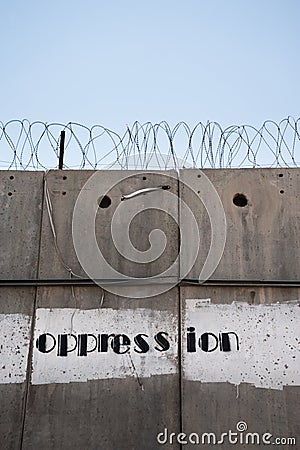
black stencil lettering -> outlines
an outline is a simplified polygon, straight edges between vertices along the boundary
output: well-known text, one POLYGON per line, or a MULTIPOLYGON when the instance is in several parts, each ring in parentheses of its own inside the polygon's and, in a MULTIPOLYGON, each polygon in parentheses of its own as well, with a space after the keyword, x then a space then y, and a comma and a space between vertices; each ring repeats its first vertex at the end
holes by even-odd
POLYGON ((149 336, 145 334, 139 334, 134 337, 134 341, 138 348, 135 347, 134 350, 135 352, 140 353, 147 353, 149 350, 149 346, 147 342, 144 338, 149 336))
POLYGON ((67 356, 67 334, 61 334, 59 335, 58 336, 58 348, 57 355, 60 356, 67 356))
POLYGON ((93 334, 88 334, 88 336, 87 340, 90 336, 90 338, 94 339, 94 346, 93 348, 89 348, 89 345, 87 344, 88 347, 87 352, 88 353, 94 352, 95 351, 97 347, 98 341, 97 337, 93 334))
POLYGON ((190 327, 188 328, 187 329, 188 333, 187 334, 187 352, 196 352, 196 338, 195 329, 194 327, 190 327))
MULTIPOLYGON (((114 338, 115 336, 115 334, 101 334, 100 337, 100 350, 97 351, 103 352, 107 352, 108 350, 109 338, 114 338)), ((99 346, 98 344, 98 348, 99 350, 99 346)))
POLYGON ((56 340, 54 336, 52 334, 48 333, 43 333, 45 334, 40 335, 36 341, 36 346, 39 351, 43 353, 49 353, 55 348, 56 344, 56 340), (47 340, 47 336, 49 336, 53 339, 53 343, 52 347, 47 350, 46 345, 47 340))
POLYGON ((161 352, 166 351, 170 348, 170 344, 169 341, 163 336, 168 336, 168 333, 164 332, 158 332, 154 337, 155 341, 161 346, 159 347, 155 346, 154 348, 159 351, 161 352))
POLYGON ((218 337, 216 336, 212 333, 203 333, 200 338, 199 340, 199 344, 201 348, 204 352, 211 352, 215 350, 218 346, 218 337), (212 336, 215 340, 215 347, 210 349, 209 348, 209 336, 212 336))
POLYGON ((79 335, 78 336, 78 356, 87 356, 87 334, 81 334, 79 335))
POLYGON ((115 353, 119 354, 123 354, 128 352, 129 351, 129 347, 131 343, 131 342, 128 336, 124 334, 120 334, 115 336, 112 342, 112 347, 115 353), (124 346, 127 348, 123 349, 122 350, 122 346, 124 346))
POLYGON ((236 349, 239 350, 239 340, 237 334, 234 332, 228 332, 224 333, 221 333, 221 349, 223 352, 227 352, 231 351, 231 347, 230 336, 228 335, 234 335, 236 339, 236 349))

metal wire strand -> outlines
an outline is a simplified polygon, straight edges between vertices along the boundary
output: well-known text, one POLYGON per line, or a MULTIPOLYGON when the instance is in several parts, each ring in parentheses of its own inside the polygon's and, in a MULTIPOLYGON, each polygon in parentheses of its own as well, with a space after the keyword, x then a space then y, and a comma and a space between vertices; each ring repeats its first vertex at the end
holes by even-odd
POLYGON ((58 167, 60 132, 65 130, 64 169, 136 169, 141 170, 158 169, 162 170, 171 169, 177 170, 184 167, 203 168, 266 167, 296 167, 300 165, 300 118, 296 119, 289 116, 278 123, 267 120, 258 129, 250 125, 234 125, 224 129, 217 122, 197 123, 193 128, 181 121, 172 128, 164 121, 155 124, 148 122, 144 123, 134 122, 132 126, 126 125, 124 133, 118 133, 100 125, 87 126, 77 123, 70 122, 66 124, 36 121, 31 123, 27 120, 12 120, 6 123, 0 122, 0 167, 4 169, 21 170, 44 170, 58 167))

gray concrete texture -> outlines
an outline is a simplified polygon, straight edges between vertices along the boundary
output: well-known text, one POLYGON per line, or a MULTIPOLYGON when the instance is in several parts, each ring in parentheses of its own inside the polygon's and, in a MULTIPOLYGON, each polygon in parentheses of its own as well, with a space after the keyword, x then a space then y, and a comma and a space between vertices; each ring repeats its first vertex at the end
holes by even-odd
MULTIPOLYGON (((23 379, 25 380, 20 383, 0 383, 0 396, 1 400, 0 417, 0 426, 1 448, 6 449, 20 449, 22 438, 23 425, 25 414, 25 409, 28 379, 30 372, 28 365, 28 361, 23 361, 21 356, 11 368, 11 372, 16 371, 20 371, 18 365, 25 362, 25 367, 23 367, 23 379)), ((3 326, 2 320, 4 315, 25 314, 32 318, 34 313, 35 295, 35 288, 15 288, 1 287, 0 292, 0 312, 1 322, 0 320, 1 331, 3 326)), ((3 347, 3 342, 0 343, 0 368, 1 372, 5 371, 10 362, 4 354, 3 347)), ((16 348, 19 343, 14 338, 15 330, 11 330, 11 340, 15 341, 16 348)), ((4 337, 2 331, 0 336, 4 337)), ((4 381, 2 376, 0 380, 4 381)))
MULTIPOLYGON (((169 375, 157 375, 140 379, 138 374, 125 378, 111 378, 69 383, 30 385, 29 390, 23 441, 23 448, 27 450, 40 448, 63 449, 142 449, 157 449, 161 447, 156 443, 156 436, 161 430, 164 424, 177 433, 180 431, 180 397, 179 364, 177 359, 177 373, 169 375)), ((74 291, 75 300, 69 287, 38 288, 37 308, 67 308, 74 307, 74 300, 78 309, 98 309, 100 289, 96 287, 76 287, 74 291)), ((117 312, 146 308, 166 312, 171 317, 178 317, 179 300, 177 287, 162 296, 158 296, 151 300, 147 299, 133 300, 107 293, 102 307, 99 313, 99 322, 106 308, 116 309, 116 319, 118 320, 117 312)), ((173 327, 179 327, 178 322, 173 327)), ((180 448, 176 446, 165 448, 180 448)))
MULTIPOLYGON (((214 433, 220 438, 221 434, 230 430, 237 432, 236 424, 241 421, 247 422, 248 432, 255 432, 261 435, 267 432, 271 433, 274 437, 295 437, 298 443, 300 438, 299 422, 300 410, 300 386, 284 386, 282 390, 258 388, 248 383, 241 383, 238 387, 230 383, 205 383, 188 380, 183 377, 182 384, 182 429, 188 434, 196 432, 200 435, 204 433, 214 433)), ((251 305, 270 305, 278 302, 289 302, 300 298, 300 288, 242 287, 212 287, 204 286, 200 287, 190 286, 180 288, 182 315, 185 310, 187 299, 211 299, 213 304, 229 305, 233 302, 245 302, 251 305)), ((219 448, 231 448, 227 440, 219 448)), ((238 449, 246 449, 250 444, 239 444, 238 449)), ((279 446, 279 448, 295 448, 295 445, 287 446, 279 446)), ((184 445, 184 448, 193 449, 194 445, 184 445)), ((195 358, 201 358, 201 353, 197 352, 195 358)), ((259 359, 264 356, 258 354, 255 358, 259 359)), ((209 448, 209 445, 203 445, 204 448, 209 448)))
MULTIPOLYGON (((145 251, 149 246, 148 235, 151 230, 158 228, 165 232, 171 241, 159 261, 159 267, 156 261, 145 264, 139 264, 127 260, 116 250, 111 237, 111 225, 112 217, 116 208, 120 203, 123 195, 130 194, 142 189, 155 187, 163 185, 170 185, 171 191, 178 196, 177 175, 175 171, 154 173, 127 171, 98 171, 99 176, 97 180, 98 200, 99 203, 105 194, 111 201, 109 207, 103 208, 99 207, 95 220, 95 230, 97 242, 107 261, 119 272, 133 277, 153 276, 167 268, 171 261, 175 261, 178 251, 178 226, 174 220, 164 212, 169 210, 165 196, 160 195, 157 202, 163 211, 150 210, 137 215, 134 219, 131 229, 131 238, 133 245, 141 251, 145 251), (108 192, 103 186, 109 186, 108 192), (122 179, 125 173, 127 179, 122 179)), ((46 184, 50 197, 53 210, 53 220, 57 236, 57 243, 65 264, 75 273, 81 276, 86 276, 77 258, 72 239, 72 221, 74 207, 79 194, 87 181, 96 172, 92 171, 48 171, 46 178, 46 184)), ((63 278, 68 276, 68 272, 65 268, 54 245, 46 202, 44 203, 39 274, 41 278, 63 278)), ((119 229, 125 229, 127 222, 123 223, 123 216, 117 216, 119 229)), ((85 187, 86 191, 95 189, 93 185, 85 187)), ((179 270, 177 266, 174 275, 178 277, 179 270)), ((152 197, 158 193, 150 193, 152 197)), ((87 250, 93 252, 93 248, 87 250)))
MULTIPOLYGON (((299 428, 296 421, 299 416, 299 387, 286 387, 282 390, 259 389, 246 383, 240 385, 238 399, 235 386, 228 383, 205 383, 185 380, 180 374, 182 369, 181 350, 178 351, 177 372, 140 379, 133 377, 101 379, 75 383, 32 384, 32 353, 36 345, 31 337, 24 383, 0 384, 2 404, 0 418, 1 448, 6 449, 135 449, 180 448, 177 443, 161 446, 156 441, 156 435, 166 427, 172 432, 221 432, 231 428, 239 420, 244 420, 257 432, 270 430, 280 436, 297 436, 300 443, 299 428)), ((99 184, 99 202, 105 193, 111 200, 111 205, 98 211, 95 222, 96 239, 107 260, 121 273, 136 277, 154 276, 160 273, 176 260, 179 248, 179 228, 175 221, 162 211, 147 211, 136 216, 129 231, 132 242, 139 250, 144 251, 149 248, 148 233, 155 228, 162 229, 169 241, 161 258, 150 264, 139 264, 128 261, 115 250, 110 235, 110 225, 113 213, 122 196, 147 188, 165 185, 188 204, 195 216, 200 230, 200 252, 187 277, 198 278, 209 250, 211 236, 209 216, 199 198, 199 178, 205 174, 212 182, 222 201, 227 221, 227 238, 224 253, 212 278, 216 280, 299 280, 300 265, 299 240, 299 213, 300 169, 270 169, 202 170, 187 169, 180 172, 180 184, 176 172, 126 172, 128 179, 119 181, 125 175, 123 171, 101 171, 102 180, 99 184), (244 194, 237 199, 242 205, 246 197, 246 205, 240 207, 232 202, 236 194, 244 194), (103 192, 102 185, 111 185, 109 192, 103 192), (192 186, 193 191, 185 185, 186 180, 192 186)), ((72 241, 72 221, 74 206, 81 190, 94 171, 53 171, 47 173, 6 171, 0 172, 1 200, 1 245, 0 276, 2 280, 36 279, 70 279, 69 267, 77 276, 87 277, 78 260, 72 241), (46 190, 51 202, 50 216, 45 197, 46 190), (53 221, 57 245, 55 246, 51 220, 53 221)), ((156 311, 166 311, 172 318, 180 336, 181 320, 186 298, 212 298, 212 303, 229 304, 234 300, 247 301, 251 304, 265 304, 299 299, 299 288, 217 287, 199 286, 195 287, 177 287, 156 297, 136 299, 121 297, 105 292, 102 308, 123 311, 147 308, 156 311)), ((73 308, 77 310, 99 309, 102 293, 100 287, 0 287, 0 314, 24 314, 30 317, 33 329, 36 309, 73 308)), ((148 195, 156 195, 161 209, 168 211, 167 199, 160 192, 148 195)), ((192 247, 195 238, 192 228, 188 237, 192 247)), ((177 277, 179 269, 175 264, 173 276, 177 277)), ((126 227, 119 216, 119 225, 126 227)))
MULTIPOLYGON (((227 234, 226 243, 223 255, 217 268, 213 274, 211 279, 244 280, 298 280, 300 271, 300 210, 299 205, 300 197, 300 169, 248 169, 218 170, 208 169, 203 171, 195 170, 182 170, 179 175, 182 182, 180 189, 180 198, 189 204, 195 215, 201 231, 201 245, 199 255, 188 276, 190 278, 198 278, 209 250, 211 239, 211 231, 210 220, 205 207, 196 194, 186 187, 186 180, 198 192, 203 174, 209 178, 220 197, 225 212, 227 225, 227 234), (234 205, 234 197, 236 202, 242 206, 234 205)), ((191 244, 195 238, 190 230, 191 244)), ((207 200, 209 205, 209 194, 207 200)))
MULTIPOLYGON (((42 213, 43 183, 44 174, 35 172, 2 171, 0 175, 0 246, 1 250, 0 267, 0 275, 1 279, 15 280, 20 279, 35 279, 38 275, 39 241, 40 237, 42 213)), ((27 384, 29 373, 24 365, 23 370, 24 381, 20 383, 0 384, 1 400, 0 424, 1 448, 19 449, 21 444, 23 423, 24 419, 27 384)), ((5 315, 24 314, 32 317, 34 313, 35 295, 35 288, 23 287, 6 288, 1 286, 0 293, 0 312, 2 319, 5 315)), ((0 343, 0 370, 6 371, 6 367, 9 363, 3 355, 3 343, 0 343)), ((18 370, 18 363, 14 369, 18 370)))
POLYGON ((6 279, 26 279, 36 278, 37 274, 39 250, 39 241, 41 229, 43 189, 43 184, 44 174, 39 172, 0 171, 0 207, 1 221, 0 246, 1 250, 0 269, 1 278, 6 279))

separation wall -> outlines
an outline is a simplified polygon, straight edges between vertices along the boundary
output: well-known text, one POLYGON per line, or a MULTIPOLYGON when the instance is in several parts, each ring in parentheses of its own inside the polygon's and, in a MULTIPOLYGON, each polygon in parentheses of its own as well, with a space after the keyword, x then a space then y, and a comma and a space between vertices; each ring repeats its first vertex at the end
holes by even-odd
POLYGON ((0 417, 1 449, 117 449, 193 448, 198 435, 204 447, 215 442, 220 448, 230 448, 229 429, 238 434, 239 448, 247 448, 247 432, 258 434, 248 438, 259 439, 294 438, 300 442, 298 419, 300 413, 299 326, 300 263, 299 220, 300 169, 263 169, 205 170, 188 169, 177 172, 100 171, 0 172, 1 202, 0 318, 1 322, 0 371, 1 410, 0 417), (94 225, 96 241, 106 261, 119 273, 118 277, 106 266, 98 265, 87 221, 80 222, 78 237, 87 256, 86 260, 73 242, 74 214, 81 193, 88 208, 89 192, 97 202, 91 202, 91 221, 94 225), (226 242, 222 253, 222 223, 212 227, 212 212, 218 204, 210 195, 206 177, 211 181, 220 199, 226 220, 226 242), (219 252, 221 257, 211 277, 200 285, 198 279, 209 253, 213 263, 219 252), (89 279, 90 261, 95 261, 95 278, 101 278, 101 287, 89 279), (127 234, 137 252, 129 260, 127 234), (126 221, 133 205, 137 208, 129 227, 126 221), (116 225, 117 239, 112 239, 111 223, 116 225), (192 211, 196 223, 191 221, 184 204, 192 211), (210 254, 212 240, 220 247, 210 254), (159 252, 159 256, 151 260, 151 250, 159 252), (164 231, 166 248, 162 235, 152 230, 164 231), (86 184, 96 174, 93 183, 86 184))

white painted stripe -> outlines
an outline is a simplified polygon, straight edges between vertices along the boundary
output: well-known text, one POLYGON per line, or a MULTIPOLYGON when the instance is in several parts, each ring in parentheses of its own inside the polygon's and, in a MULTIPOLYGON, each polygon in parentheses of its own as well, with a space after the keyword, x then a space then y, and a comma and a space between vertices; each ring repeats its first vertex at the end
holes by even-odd
POLYGON ((31 320, 30 316, 19 314, 0 314, 0 384, 21 383, 26 380, 26 372, 28 359, 28 355, 30 343, 30 324, 31 320))
MULTIPOLYGON (((81 382, 89 380, 116 378, 135 377, 139 380, 144 377, 155 375, 172 374, 177 373, 177 320, 167 311, 154 311, 150 309, 118 310, 107 308, 89 310, 65 309, 37 309, 35 326, 32 377, 32 384, 39 384, 81 382), (119 350, 127 353, 121 354, 116 353, 112 347, 113 337, 110 337, 107 352, 104 347, 99 349, 100 336, 105 334, 126 335, 129 340, 126 345, 121 345, 119 350), (164 352, 157 336, 159 332, 168 333, 162 336, 170 342, 170 348, 164 352), (149 346, 149 351, 140 354, 141 348, 135 340, 140 334, 149 346), (86 356, 80 356, 80 346, 84 347, 84 339, 81 335, 87 335, 88 351, 86 356), (67 337, 67 356, 60 356, 64 351, 62 344, 62 334, 68 334, 72 336, 67 337), (42 337, 45 333, 49 333, 46 337, 46 347, 42 337), (39 349, 36 342, 39 337, 39 349)), ((117 342, 122 344, 124 338, 116 338, 117 342)))
MULTIPOLYGON (((116 310, 107 308, 92 310, 62 309, 38 309, 36 313, 36 322, 33 345, 32 384, 82 382, 99 379, 135 377, 139 380, 154 375, 172 374, 178 373, 177 362, 177 319, 165 311, 154 311, 150 309, 116 310), (116 339, 115 343, 123 345, 113 348, 113 336, 108 339, 107 351, 99 346, 98 335, 127 335, 127 343, 123 341, 124 337, 116 339), (87 335, 87 356, 80 356, 80 336, 87 335), (58 355, 63 349, 61 335, 73 334, 67 340, 67 356, 58 355), (38 349, 35 342, 43 333, 47 333, 44 351, 48 353, 43 353, 42 340, 38 349), (157 337, 161 331, 171 346, 167 349, 163 348, 164 344, 157 337), (144 341, 144 354, 139 343, 135 339, 140 335, 144 341), (118 355, 117 350, 127 353, 118 355)), ((237 385, 241 383, 249 383, 262 388, 281 389, 285 386, 300 386, 299 353, 300 308, 297 304, 283 303, 272 305, 249 305, 245 303, 234 303, 230 305, 211 304, 208 300, 187 300, 183 320, 182 342, 183 368, 185 379, 206 382, 227 382, 237 385), (195 329, 196 342, 195 353, 187 350, 187 336, 192 336, 191 326, 195 329), (231 332, 236 334, 229 335, 230 351, 225 351, 220 344, 223 335, 231 332), (201 347, 205 346, 205 340, 200 338, 207 333, 213 333, 208 336, 207 351, 201 347), (237 350, 237 338, 239 346, 237 350)), ((30 340, 30 317, 22 314, 0 314, 0 384, 25 382, 30 340)))
POLYGON ((285 386, 300 386, 299 356, 300 338, 300 309, 297 303, 284 303, 269 305, 249 305, 245 303, 234 303, 230 305, 212 304, 206 301, 194 299, 187 299, 183 325, 183 362, 184 378, 188 380, 196 380, 204 383, 213 382, 227 382, 237 385, 241 383, 250 383, 260 388, 281 389, 285 386), (219 333, 234 332, 238 336, 239 344, 239 350, 237 350, 237 339, 235 335, 230 335, 231 351, 221 351, 219 338, 218 348, 213 350, 217 341, 213 335, 208 336, 209 343, 208 352, 199 347, 205 343, 205 335, 202 341, 200 335, 210 332, 219 337, 219 333), (187 327, 194 327, 197 338, 196 343, 196 352, 187 352, 187 327))

